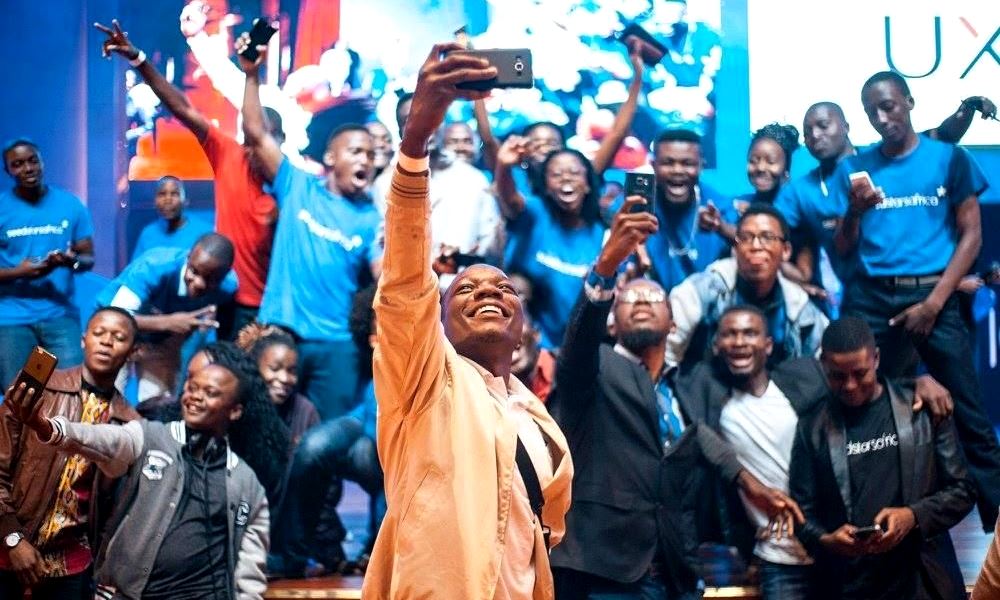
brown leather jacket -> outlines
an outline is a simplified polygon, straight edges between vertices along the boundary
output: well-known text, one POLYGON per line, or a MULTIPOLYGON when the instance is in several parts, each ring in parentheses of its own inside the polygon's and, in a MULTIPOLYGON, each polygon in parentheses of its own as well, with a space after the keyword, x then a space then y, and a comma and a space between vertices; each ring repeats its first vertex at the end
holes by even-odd
MULTIPOLYGON (((34 545, 43 518, 52 506, 60 477, 68 458, 67 454, 58 452, 56 448, 43 443, 15 417, 6 405, 0 405, 0 539, 12 532, 19 531, 34 545)), ((74 422, 79 421, 82 410, 81 392, 82 366, 56 371, 51 377, 42 397, 41 409, 46 416, 52 417, 60 415, 74 422)), ((111 402, 110 421, 118 424, 141 418, 117 392, 111 402)), ((92 535, 92 542, 99 523, 98 515, 101 493, 107 486, 102 486, 100 474, 95 478, 88 520, 92 535)))

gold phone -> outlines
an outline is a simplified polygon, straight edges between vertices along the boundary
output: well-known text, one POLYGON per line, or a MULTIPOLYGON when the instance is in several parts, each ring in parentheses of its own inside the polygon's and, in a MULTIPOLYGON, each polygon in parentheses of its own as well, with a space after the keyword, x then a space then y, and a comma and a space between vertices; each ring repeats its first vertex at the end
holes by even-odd
POLYGON ((47 384, 56 367, 58 361, 57 357, 40 346, 36 346, 28 357, 14 382, 15 390, 23 381, 28 388, 35 388, 34 398, 37 399, 47 384))

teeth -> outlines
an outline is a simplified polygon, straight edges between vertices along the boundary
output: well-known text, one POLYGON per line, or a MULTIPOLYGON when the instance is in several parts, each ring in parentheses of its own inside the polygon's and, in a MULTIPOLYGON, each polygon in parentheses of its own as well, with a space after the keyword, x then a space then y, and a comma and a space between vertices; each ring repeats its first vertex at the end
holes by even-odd
POLYGON ((569 185, 565 185, 560 188, 560 192, 566 194, 572 193, 574 190, 573 186, 569 185))
POLYGON ((497 314, 502 316, 502 312, 497 307, 493 306, 484 306, 477 310, 476 316, 480 316, 488 312, 497 314))

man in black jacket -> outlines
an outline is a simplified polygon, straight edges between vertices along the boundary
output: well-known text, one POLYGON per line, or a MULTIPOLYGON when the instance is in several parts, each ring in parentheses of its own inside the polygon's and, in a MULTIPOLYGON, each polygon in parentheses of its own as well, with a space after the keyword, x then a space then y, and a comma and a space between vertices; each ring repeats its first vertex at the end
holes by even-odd
POLYGON ((913 387, 877 377, 879 355, 871 329, 863 320, 849 317, 830 324, 822 340, 822 362, 831 393, 810 415, 800 418, 790 466, 790 489, 807 518, 796 534, 817 561, 823 591, 831 598, 862 599, 930 597, 965 599, 964 586, 948 530, 970 512, 976 497, 950 418, 935 425, 925 412, 913 412, 913 387))
POLYGON ((674 373, 665 367, 665 339, 673 325, 665 291, 655 282, 639 279, 624 285, 613 305, 617 344, 602 344, 615 292, 614 275, 623 261, 657 228, 656 218, 648 212, 633 213, 630 209, 644 200, 630 196, 616 216, 609 236, 572 314, 557 369, 557 386, 548 403, 568 440, 577 470, 573 485, 573 505, 567 516, 567 535, 551 554, 557 598, 586 598, 606 592, 622 598, 676 599, 698 597, 696 508, 702 503, 707 467, 738 484, 770 516, 790 507, 788 497, 764 487, 741 467, 734 454, 711 429, 698 425, 705 418, 706 407, 687 403, 684 397, 675 393, 674 373))

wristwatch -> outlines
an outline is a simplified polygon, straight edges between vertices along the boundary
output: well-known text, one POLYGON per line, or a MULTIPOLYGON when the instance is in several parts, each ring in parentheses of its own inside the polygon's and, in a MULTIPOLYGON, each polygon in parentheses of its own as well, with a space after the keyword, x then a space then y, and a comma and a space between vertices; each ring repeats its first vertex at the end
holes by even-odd
POLYGON ((7 548, 12 549, 17 546, 17 545, 24 537, 22 533, 16 531, 7 535, 4 539, 4 543, 7 548))

